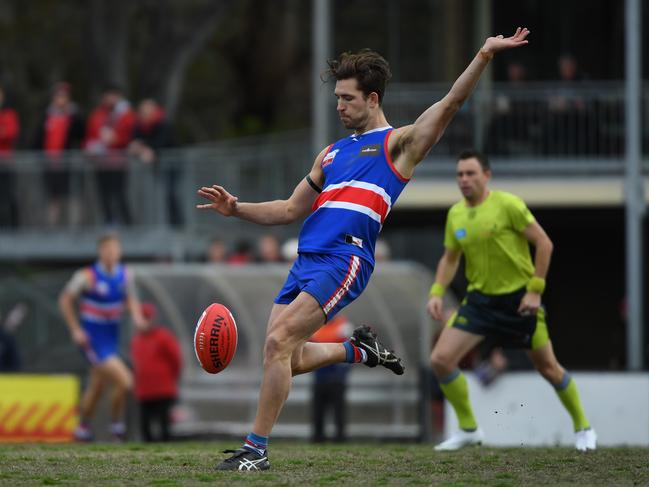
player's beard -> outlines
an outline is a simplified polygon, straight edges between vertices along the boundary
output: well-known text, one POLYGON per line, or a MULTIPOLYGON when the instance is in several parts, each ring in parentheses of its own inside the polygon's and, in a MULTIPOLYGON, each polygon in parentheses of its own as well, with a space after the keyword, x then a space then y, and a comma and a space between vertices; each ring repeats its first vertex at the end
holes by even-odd
POLYGON ((361 133, 365 131, 365 127, 367 126, 367 122, 368 118, 364 117, 353 118, 348 116, 340 116, 340 119, 346 129, 355 131, 357 133, 361 133))
POLYGON ((341 115, 340 119, 345 128, 349 130, 356 130, 356 126, 357 124, 351 118, 347 117, 342 117, 341 115))

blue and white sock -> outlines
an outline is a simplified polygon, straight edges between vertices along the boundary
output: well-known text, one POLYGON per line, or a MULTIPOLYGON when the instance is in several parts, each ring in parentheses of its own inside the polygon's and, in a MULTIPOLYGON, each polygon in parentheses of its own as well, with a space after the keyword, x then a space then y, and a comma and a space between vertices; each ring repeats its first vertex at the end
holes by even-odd
POLYGON ((251 432, 247 437, 244 443, 243 448, 252 452, 256 453, 261 456, 265 456, 268 445, 268 437, 264 436, 257 435, 251 432))
POLYGON ((365 363, 367 360, 367 352, 351 343, 350 341, 343 342, 346 352, 346 363, 365 363))

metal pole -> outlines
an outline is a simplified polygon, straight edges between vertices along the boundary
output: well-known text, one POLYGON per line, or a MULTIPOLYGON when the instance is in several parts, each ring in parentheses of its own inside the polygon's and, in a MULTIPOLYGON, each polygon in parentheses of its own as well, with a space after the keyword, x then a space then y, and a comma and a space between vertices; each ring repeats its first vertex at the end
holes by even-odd
POLYGON ((330 140, 329 133, 330 121, 328 103, 332 98, 331 91, 322 82, 320 77, 321 73, 326 67, 326 62, 330 56, 330 0, 312 0, 312 144, 314 156, 327 146, 330 140))
MULTIPOLYGON (((473 143, 475 148, 481 151, 485 151, 485 131, 490 118, 492 93, 493 89, 493 77, 492 70, 489 66, 482 77, 475 94, 472 100, 474 108, 474 132, 473 143)), ((474 0, 474 10, 476 15, 475 28, 476 37, 475 50, 481 48, 485 39, 492 35, 492 24, 491 13, 492 9, 491 0, 474 0)))
POLYGON ((625 0, 625 29, 626 35, 625 64, 626 112, 625 116, 626 148, 626 180, 625 184, 626 206, 626 286, 628 305, 627 338, 627 369, 632 370, 639 370, 643 367, 644 359, 642 298, 643 294, 643 262, 642 221, 644 209, 644 192, 641 168, 641 121, 640 117, 641 95, 641 15, 639 0, 625 0))

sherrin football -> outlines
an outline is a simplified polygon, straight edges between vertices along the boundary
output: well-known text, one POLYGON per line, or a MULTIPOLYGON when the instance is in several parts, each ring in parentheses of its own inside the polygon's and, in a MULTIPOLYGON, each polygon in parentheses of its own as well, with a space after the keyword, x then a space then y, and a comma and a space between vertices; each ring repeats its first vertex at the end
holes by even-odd
POLYGON ((225 369, 231 361, 236 351, 238 336, 236 322, 231 312, 223 304, 213 303, 205 309, 197 323, 194 336, 194 345, 196 356, 203 369, 209 373, 215 374, 225 369))

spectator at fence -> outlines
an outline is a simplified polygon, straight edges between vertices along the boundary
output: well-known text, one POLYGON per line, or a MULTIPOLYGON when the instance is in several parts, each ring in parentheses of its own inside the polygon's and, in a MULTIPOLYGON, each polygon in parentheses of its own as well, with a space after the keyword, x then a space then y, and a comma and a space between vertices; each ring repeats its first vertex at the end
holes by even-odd
POLYGON ((227 259, 227 263, 233 265, 243 265, 254 262, 254 256, 251 243, 247 240, 241 239, 236 242, 234 252, 229 255, 227 259))
MULTIPOLYGON (((337 363, 315 370, 314 375, 312 401, 312 438, 314 442, 324 442, 326 438, 325 429, 325 422, 328 411, 332 411, 335 427, 334 441, 343 442, 346 438, 346 397, 347 381, 350 364, 344 363, 337 363)), ((339 314, 322 327, 311 337, 310 341, 316 343, 342 343, 349 339, 353 330, 354 326, 344 315, 339 314)))
POLYGON ((13 227, 17 225, 17 204, 15 188, 15 171, 14 162, 12 156, 20 131, 19 117, 15 109, 11 107, 7 100, 5 89, 0 86, 0 226, 9 226, 13 227))
POLYGON ((215 237, 210 240, 207 250, 206 257, 207 262, 212 263, 222 263, 226 262, 227 254, 227 248, 224 242, 218 237, 215 237))
POLYGON ((154 99, 144 99, 139 103, 133 137, 128 148, 128 152, 144 164, 152 165, 157 185, 164 188, 165 201, 169 223, 173 225, 182 225, 182 215, 176 191, 177 183, 181 177, 177 165, 162 164, 160 158, 160 149, 174 147, 174 139, 171 126, 166 119, 164 109, 154 99))
POLYGON ((488 128, 486 144, 490 153, 507 155, 533 152, 539 143, 539 138, 541 121, 537 114, 540 113, 540 107, 538 103, 530 99, 527 89, 527 69, 521 62, 511 62, 506 66, 507 79, 502 89, 498 90, 494 98, 492 118, 488 128))
POLYGON ((218 237, 213 237, 210 241, 207 248, 206 257, 207 262, 212 263, 222 263, 226 262, 227 256, 227 248, 224 242, 218 237))
POLYGON ((281 247, 281 253, 284 260, 288 262, 293 262, 297 259, 298 253, 298 243, 299 243, 297 238, 290 238, 283 243, 281 247))
POLYGON ((112 224, 119 222, 129 224, 132 220, 126 197, 127 183, 127 159, 125 155, 125 151, 131 140, 136 119, 130 104, 120 89, 116 87, 110 87, 103 93, 101 102, 91 114, 87 122, 84 146, 88 154, 92 156, 97 166, 96 175, 96 181, 101 201, 105 222, 112 224))
MULTIPOLYGON (((77 105, 71 99, 71 84, 64 82, 59 82, 53 87, 51 99, 44 116, 38 126, 34 145, 36 150, 43 150, 45 157, 45 169, 43 173, 43 184, 48 197, 47 220, 49 225, 56 225, 60 223, 63 211, 70 197, 70 183, 73 176, 70 167, 70 159, 64 155, 64 151, 80 148, 84 135, 84 124, 77 105)), ((79 202, 70 203, 69 207, 77 209, 79 202)), ((69 219, 73 222, 77 219, 75 215, 68 215, 69 219)))
POLYGON ((276 263, 284 261, 281 251, 279 240, 274 235, 266 234, 260 237, 257 243, 257 261, 263 263, 276 263))
POLYGON ((557 64, 559 85, 548 98, 547 103, 548 118, 544 128, 545 135, 544 140, 547 153, 552 155, 559 154, 578 154, 591 148, 584 137, 584 130, 588 122, 588 107, 587 100, 582 93, 585 76, 580 72, 576 58, 572 54, 566 53, 558 57, 557 64))
POLYGON ((178 397, 178 383, 180 378, 182 366, 182 358, 180 346, 176 338, 168 329, 158 325, 156 321, 157 310, 153 303, 142 303, 142 312, 145 322, 145 327, 134 336, 131 342, 131 356, 133 361, 135 385, 135 396, 139 403, 140 413, 140 424, 142 439, 147 442, 156 441, 167 441, 171 440, 170 429, 171 410, 178 397), (159 434, 154 433, 158 430, 159 434))

